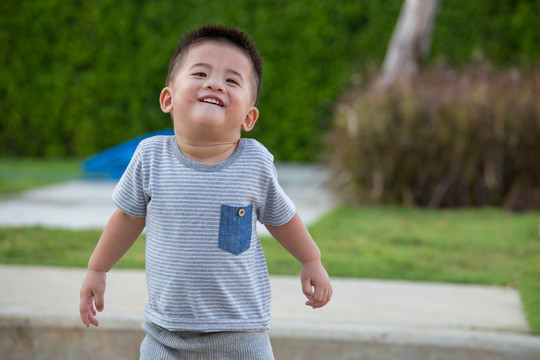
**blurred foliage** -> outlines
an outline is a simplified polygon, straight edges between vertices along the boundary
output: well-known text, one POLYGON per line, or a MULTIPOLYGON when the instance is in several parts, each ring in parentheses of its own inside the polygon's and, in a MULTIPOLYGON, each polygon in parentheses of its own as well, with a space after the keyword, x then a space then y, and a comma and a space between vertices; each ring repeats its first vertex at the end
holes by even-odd
MULTIPOLYGON (((221 23, 241 27, 253 36, 265 59, 263 89, 260 103, 261 117, 254 131, 246 135, 257 137, 281 160, 315 160, 321 152, 324 132, 329 128, 335 102, 351 83, 358 81, 365 65, 381 63, 401 6, 401 0, 372 1, 242 0, 231 2, 208 0, 203 3, 192 0, 170 0, 152 1, 130 0, 67 1, 55 0, 26 1, 2 0, 0 6, 0 156, 86 156, 147 132, 171 127, 170 118, 159 110, 158 97, 166 75, 169 59, 177 42, 186 30, 204 23, 221 23)), ((433 58, 454 63, 464 62, 479 54, 491 59, 497 64, 531 64, 540 58, 539 27, 534 15, 540 11, 540 1, 490 0, 455 0, 442 2, 434 33, 433 58)))
POLYGON ((499 72, 485 65, 466 68, 458 72, 447 68, 437 68, 418 77, 412 85, 383 90, 370 86, 359 89, 357 94, 340 105, 331 139, 332 151, 331 162, 337 186, 350 202, 399 203, 434 207, 501 206, 514 210, 540 209, 540 101, 540 71, 511 70, 499 72))
POLYGON ((14 193, 23 191, 38 187, 80 178, 82 172, 80 166, 80 159, 76 158, 64 159, 56 159, 50 158, 46 159, 28 158, 0 158, 0 200, 4 197, 14 193))
POLYGON ((446 61, 452 64, 465 64, 471 60, 482 60, 487 59, 498 66, 516 65, 531 66, 538 63, 540 59, 540 24, 536 19, 540 9, 540 0, 451 0, 447 1, 443 0, 438 13, 434 30, 432 53, 432 58, 446 61))

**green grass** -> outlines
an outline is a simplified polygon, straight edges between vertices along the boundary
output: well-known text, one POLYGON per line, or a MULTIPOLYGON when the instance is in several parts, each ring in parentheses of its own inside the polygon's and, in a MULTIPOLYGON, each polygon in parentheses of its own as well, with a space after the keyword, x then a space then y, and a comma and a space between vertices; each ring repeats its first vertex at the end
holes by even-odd
MULTIPOLYGON (((344 206, 336 209, 311 227, 310 231, 321 249, 324 264, 331 276, 465 283, 506 286, 517 288, 521 294, 527 318, 534 333, 540 333, 540 212, 511 213, 496 209, 435 210, 415 209, 400 207, 387 207, 357 208, 344 206)), ((278 274, 298 273, 298 267, 294 260, 271 239, 262 239, 271 273, 278 274)))
POLYGON ((8 194, 22 191, 36 187, 73 179, 80 177, 81 171, 79 165, 80 160, 74 159, 62 159, 52 160, 30 159, 26 158, 20 159, 14 159, 0 158, 0 198, 8 194))
MULTIPOLYGON (((0 227, 0 264, 17 264, 34 265, 80 267, 86 267, 89 258, 98 241, 101 234, 101 230, 77 230, 53 229, 38 227, 30 227, 16 228, 0 227)), ((125 268, 144 268, 144 236, 142 235, 133 246, 117 264, 116 267, 125 268)))

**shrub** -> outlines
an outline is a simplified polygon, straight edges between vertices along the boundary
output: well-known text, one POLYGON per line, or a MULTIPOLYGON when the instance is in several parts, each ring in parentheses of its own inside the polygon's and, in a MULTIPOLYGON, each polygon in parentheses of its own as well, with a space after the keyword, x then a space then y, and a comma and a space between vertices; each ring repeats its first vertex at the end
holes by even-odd
POLYGON ((378 89, 373 84, 357 91, 355 96, 339 105, 335 120, 335 126, 330 137, 331 150, 330 157, 336 187, 352 202, 399 202, 407 204, 434 207, 483 206, 487 205, 502 206, 513 209, 540 209, 540 116, 540 71, 523 72, 515 69, 497 73, 488 66, 466 68, 460 72, 446 68, 439 68, 424 73, 409 87, 396 87, 387 91, 378 89))

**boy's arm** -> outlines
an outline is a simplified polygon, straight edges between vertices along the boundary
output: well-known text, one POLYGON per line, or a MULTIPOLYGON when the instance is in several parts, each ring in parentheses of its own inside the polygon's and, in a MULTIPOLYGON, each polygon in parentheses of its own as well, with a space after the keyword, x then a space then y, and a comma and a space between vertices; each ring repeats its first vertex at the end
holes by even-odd
POLYGON ((83 322, 88 328, 90 324, 98 327, 98 320, 95 318, 96 310, 101 312, 104 307, 104 296, 106 281, 106 272, 110 270, 114 265, 127 251, 131 247, 145 227, 145 218, 132 216, 127 214, 118 208, 113 214, 105 228, 95 249, 89 260, 87 274, 80 291, 80 315, 83 322))
POLYGON ((289 222, 281 226, 277 226, 265 225, 268 230, 277 241, 302 264, 301 279, 302 285, 302 289, 308 300, 305 304, 317 309, 327 304, 331 298, 332 294, 332 289, 328 275, 321 263, 321 257, 319 249, 306 228, 298 214, 295 214, 289 222))

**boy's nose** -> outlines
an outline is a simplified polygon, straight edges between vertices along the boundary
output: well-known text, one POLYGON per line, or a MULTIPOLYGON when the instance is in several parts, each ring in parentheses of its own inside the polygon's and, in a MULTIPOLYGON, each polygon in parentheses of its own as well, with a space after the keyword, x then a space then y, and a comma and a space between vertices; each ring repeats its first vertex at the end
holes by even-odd
POLYGON ((208 78, 204 85, 205 88, 211 90, 218 91, 222 92, 224 90, 224 86, 222 85, 220 81, 216 80, 217 79, 208 78))

